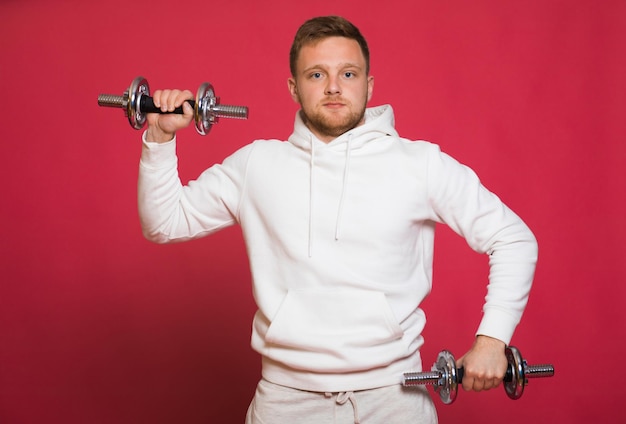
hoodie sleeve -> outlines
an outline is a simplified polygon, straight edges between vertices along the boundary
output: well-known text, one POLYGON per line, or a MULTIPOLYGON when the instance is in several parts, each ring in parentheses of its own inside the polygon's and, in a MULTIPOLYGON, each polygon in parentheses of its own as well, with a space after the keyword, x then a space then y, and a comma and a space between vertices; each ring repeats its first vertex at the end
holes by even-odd
POLYGON ((465 239, 471 248, 480 253, 486 253, 489 257, 489 282, 483 310, 483 315, 477 334, 486 335, 499 339, 508 344, 527 304, 535 269, 538 252, 536 239, 526 224, 493 193, 486 189, 472 170, 440 151, 435 145, 430 154, 428 169, 429 195, 435 221, 445 223, 465 239))
POLYGON ((245 167, 249 149, 242 149, 225 160, 223 164, 213 165, 201 174, 197 180, 191 181, 186 185, 182 184, 178 175, 176 151, 176 138, 167 143, 160 144, 147 142, 144 133, 138 180, 138 209, 143 234, 148 240, 158 243, 167 243, 195 239, 212 233, 236 223, 240 197, 245 177, 245 167))

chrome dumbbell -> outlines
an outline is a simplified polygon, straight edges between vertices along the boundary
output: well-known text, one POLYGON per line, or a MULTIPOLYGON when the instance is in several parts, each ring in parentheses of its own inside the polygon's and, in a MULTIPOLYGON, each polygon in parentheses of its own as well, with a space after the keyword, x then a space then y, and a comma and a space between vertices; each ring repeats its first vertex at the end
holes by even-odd
MULTIPOLYGON (((98 106, 119 108, 123 109, 132 127, 139 130, 145 125, 147 113, 163 113, 160 109, 155 107, 150 94, 148 82, 145 78, 137 76, 123 95, 99 94, 98 99, 98 106)), ((205 82, 198 89, 195 101, 191 100, 189 102, 194 109, 195 126, 198 133, 205 136, 210 130, 212 125, 218 122, 219 118, 248 119, 248 107, 242 106, 221 105, 219 97, 216 97, 211 83, 205 82)), ((182 106, 170 113, 182 114, 182 106)))
MULTIPOLYGON (((449 351, 445 350, 440 352, 437 359, 430 372, 408 372, 403 375, 402 384, 406 387, 420 385, 432 385, 444 404, 450 404, 457 398, 458 386, 462 383, 464 368, 456 368, 456 363, 453 355, 449 351)), ((553 377, 555 368, 551 364, 529 365, 522 357, 518 349, 512 346, 505 349, 508 365, 504 380, 504 388, 509 398, 516 400, 521 397, 529 378, 553 377)))

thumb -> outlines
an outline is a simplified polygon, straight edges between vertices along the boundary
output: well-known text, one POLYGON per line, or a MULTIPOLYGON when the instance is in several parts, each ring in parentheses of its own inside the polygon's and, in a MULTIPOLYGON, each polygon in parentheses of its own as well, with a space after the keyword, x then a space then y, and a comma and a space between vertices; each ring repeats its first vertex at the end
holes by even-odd
POLYGON ((456 367, 458 368, 462 368, 464 365, 465 360, 467 355, 467 353, 465 354, 456 360, 456 367))

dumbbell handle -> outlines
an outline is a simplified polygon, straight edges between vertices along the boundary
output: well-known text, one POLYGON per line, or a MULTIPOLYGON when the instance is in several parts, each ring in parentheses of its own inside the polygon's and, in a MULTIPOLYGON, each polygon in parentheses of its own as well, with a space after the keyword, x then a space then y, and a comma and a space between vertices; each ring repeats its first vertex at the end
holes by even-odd
MULTIPOLYGON (((428 385, 436 385, 444 377, 441 371, 431 371, 429 372, 413 372, 405 373, 403 384, 405 386, 428 385)), ((554 367, 550 364, 540 364, 538 365, 526 365, 524 369, 525 378, 533 378, 550 377, 554 375, 554 367)), ((503 381, 505 382, 509 382, 513 380, 513 367, 508 365, 503 381)), ((457 383, 461 385, 464 373, 464 368, 462 367, 457 369, 457 383)))
MULTIPOLYGON (((246 107, 216 104, 210 109, 217 115, 215 116, 239 119, 246 119, 248 112, 246 107)), ((162 112, 161 109, 155 106, 152 97, 145 95, 141 95, 139 101, 139 110, 143 113, 157 113, 164 114, 168 113, 183 114, 183 110, 182 107, 178 107, 171 112, 162 112)), ((106 107, 124 108, 125 103, 127 100, 125 96, 106 94, 100 94, 98 97, 98 105, 106 107)), ((193 107, 195 107, 195 100, 186 100, 193 107)))
MULTIPOLYGON (((137 76, 123 95, 102 94, 98 96, 98 106, 122 108, 132 127, 137 130, 141 129, 145 124, 147 119, 147 113, 170 113, 183 114, 182 107, 177 108, 172 112, 163 112, 154 106, 153 98, 149 96, 149 87, 146 79, 141 76, 137 76)), ((248 119, 248 108, 244 106, 221 105, 210 83, 204 82, 198 89, 195 101, 187 100, 194 109, 194 119, 197 132, 201 135, 206 135, 214 124, 221 118, 248 119)))
MULTIPOLYGON (((524 372, 525 378, 533 378, 550 377, 554 375, 554 367, 549 364, 539 364, 537 365, 525 365, 524 372)), ((513 380, 513 367, 508 365, 505 375, 503 379, 504 382, 509 382, 513 380)), ((457 369, 457 373, 458 383, 461 384, 463 379, 464 373, 464 368, 462 367, 457 369)))
MULTIPOLYGON (((159 108, 154 105, 153 98, 148 96, 142 96, 140 100, 140 107, 142 112, 149 113, 154 113, 165 114, 169 113, 178 114, 183 114, 183 110, 182 106, 176 108, 170 112, 164 112, 159 108)), ((191 106, 192 108, 195 107, 195 100, 186 100, 191 106)))

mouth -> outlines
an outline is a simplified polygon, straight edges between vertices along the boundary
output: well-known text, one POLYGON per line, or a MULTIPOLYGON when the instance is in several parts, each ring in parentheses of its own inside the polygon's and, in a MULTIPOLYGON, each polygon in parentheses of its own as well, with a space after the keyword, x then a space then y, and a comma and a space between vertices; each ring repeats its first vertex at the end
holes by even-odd
POLYGON ((327 103, 323 103, 323 106, 330 109, 337 109, 345 106, 345 104, 340 102, 325 102, 327 103))

